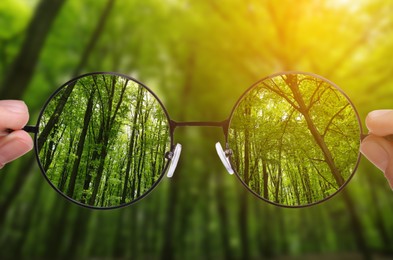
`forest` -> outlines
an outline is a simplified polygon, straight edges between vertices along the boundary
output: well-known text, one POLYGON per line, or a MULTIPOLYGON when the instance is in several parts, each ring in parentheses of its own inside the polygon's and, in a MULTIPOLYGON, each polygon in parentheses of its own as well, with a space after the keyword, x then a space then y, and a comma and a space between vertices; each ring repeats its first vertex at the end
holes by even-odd
POLYGON ((282 74, 263 80, 255 85, 242 99, 234 111, 231 119, 228 142, 233 151, 233 162, 242 182, 253 192, 268 201, 287 206, 300 206, 309 205, 324 200, 341 189, 354 172, 358 161, 361 130, 355 109, 347 98, 334 85, 313 75, 297 74, 282 74))
POLYGON ((393 15, 393 0, 284 0, 280 1, 258 0, 126 0, 0 0, 0 99, 23 99, 29 108, 31 126, 41 121, 37 140, 38 162, 34 150, 0 170, 0 259, 354 259, 391 259, 393 255, 393 194, 383 174, 362 156, 355 172, 359 142, 359 126, 353 108, 342 93, 320 81, 293 79, 277 77, 272 81, 265 77, 284 71, 300 71, 319 75, 338 85, 354 104, 365 133, 364 120, 372 109, 393 108, 393 15), (152 91, 156 94, 170 116, 175 122, 196 121, 221 122, 229 117, 236 103, 228 143, 233 151, 232 163, 241 178, 227 174, 214 148, 216 141, 226 144, 222 129, 206 127, 177 127, 173 141, 168 136, 167 117, 152 91), (182 143, 182 154, 173 178, 164 177, 148 196, 141 195, 160 180, 157 173, 167 166, 163 156, 172 143, 182 143), (73 78, 96 71, 116 72, 126 76, 118 78, 108 74, 83 77, 69 82, 73 78), (269 149, 263 149, 250 140, 262 138, 269 149), (248 132, 242 126, 244 113, 250 115, 248 132), (304 94, 303 102, 291 91, 296 87, 304 94), (334 194, 330 199, 309 207, 293 208, 300 205, 310 205, 334 194), (95 209, 99 207, 110 208, 135 202, 128 206, 107 210, 95 209), (268 97, 255 101, 259 94, 268 97), (260 112, 260 106, 272 108, 260 112), (80 204, 71 203, 65 196, 80 204))
POLYGON ((37 140, 37 147, 42 169, 49 181, 64 195, 84 205, 96 206, 100 208, 119 206, 136 200, 156 185, 165 167, 165 153, 171 149, 171 141, 169 131, 169 122, 164 110, 153 95, 144 87, 132 80, 118 75, 104 74, 93 74, 84 76, 72 81, 58 91, 48 102, 39 120, 39 130, 37 140))

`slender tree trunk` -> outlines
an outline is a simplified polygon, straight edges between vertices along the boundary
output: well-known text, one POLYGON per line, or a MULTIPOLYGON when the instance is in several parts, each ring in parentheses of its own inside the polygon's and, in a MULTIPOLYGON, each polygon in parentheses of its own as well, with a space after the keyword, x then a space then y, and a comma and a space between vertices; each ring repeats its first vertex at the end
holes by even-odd
POLYGON ((97 170, 95 179, 93 183, 93 189, 92 194, 89 201, 89 205, 94 205, 95 203, 96 197, 98 193, 104 169, 105 161, 106 159, 110 134, 115 123, 115 119, 117 116, 121 105, 123 101, 124 94, 127 86, 128 80, 123 84, 118 102, 113 110, 113 104, 116 91, 116 87, 117 83, 116 77, 113 77, 110 86, 108 90, 108 95, 107 106, 107 117, 103 119, 103 137, 100 143, 102 145, 99 157, 100 161, 100 164, 97 170))
POLYGON ((75 76, 79 74, 86 65, 88 61, 90 56, 101 36, 104 29, 109 16, 113 8, 114 4, 116 0, 108 0, 99 18, 92 35, 91 36, 81 56, 81 57, 80 61, 75 70, 74 73, 75 76))
POLYGON ((58 122, 70 95, 71 95, 72 92, 77 82, 78 81, 74 81, 66 87, 59 100, 54 111, 49 120, 45 125, 40 134, 38 137, 38 151, 40 151, 44 143, 52 130, 56 131, 58 122))
MULTIPOLYGON (((243 182, 244 180, 245 184, 249 186, 250 178, 250 166, 249 168, 250 162, 250 157, 249 159, 250 151, 250 130, 246 127, 244 131, 245 138, 244 143, 244 177, 243 182)), ((248 117, 249 117, 251 113, 251 109, 248 105, 245 110, 245 116, 248 117)))
POLYGON ((40 177, 41 176, 35 176, 34 179, 34 189, 36 192, 32 195, 33 197, 31 201, 29 201, 28 205, 26 202, 26 212, 32 212, 33 214, 28 217, 23 224, 23 227, 20 227, 20 230, 24 230, 25 234, 19 242, 18 244, 18 248, 15 248, 14 253, 15 251, 15 256, 14 254, 15 259, 23 259, 23 249, 26 242, 29 234, 32 227, 34 227, 33 223, 35 223, 40 216, 37 217, 38 213, 37 211, 34 211, 34 209, 38 204, 40 200, 39 201, 42 191, 42 187, 44 183, 40 177))
POLYGON ((358 249, 363 255, 364 259, 372 259, 370 250, 363 232, 364 229, 361 223, 360 217, 358 213, 356 211, 355 206, 354 208, 355 203, 350 196, 350 195, 346 189, 343 189, 342 192, 343 198, 349 213, 349 219, 350 223, 353 233, 355 239, 358 247, 358 249))
POLYGON ((261 259, 265 258, 269 259, 272 258, 274 251, 273 246, 275 242, 274 240, 274 236, 272 224, 271 211, 271 206, 269 205, 261 206, 259 201, 255 200, 254 206, 255 212, 255 216, 263 216, 262 221, 258 221, 260 224, 260 232, 258 232, 258 241, 257 245, 259 245, 259 252, 261 259))
POLYGON ((103 142, 101 142, 102 147, 98 158, 100 163, 98 168, 96 172, 96 176, 94 181, 93 184, 93 189, 92 194, 89 200, 89 205, 94 205, 99 189, 99 187, 101 183, 102 176, 104 169, 105 161, 107 154, 107 149, 109 138, 109 133, 105 132, 103 138, 103 142))
POLYGON ((250 259, 249 239, 248 226, 248 198, 247 200, 248 193, 244 190, 240 192, 240 196, 239 203, 240 203, 238 219, 239 223, 239 228, 241 241, 242 249, 242 258, 240 259, 250 259))
MULTIPOLYGON (((3 199, 4 203, 0 204, 0 231, 3 224, 8 211, 8 209, 12 203, 18 196, 17 196, 22 188, 27 178, 28 174, 31 170, 35 160, 37 159, 32 154, 27 158, 25 159, 25 163, 19 165, 18 168, 17 172, 19 173, 16 177, 10 190, 6 196, 6 199, 3 199)), ((6 174, 3 171, 2 174, 6 174)))
POLYGON ((89 219, 91 215, 92 214, 88 211, 82 210, 78 210, 77 214, 78 213, 74 223, 70 226, 74 228, 73 229, 70 240, 71 242, 68 249, 65 254, 64 259, 76 259, 78 256, 79 251, 82 244, 81 241, 83 241, 85 236, 86 236, 89 225, 87 225, 89 219))
MULTIPOLYGON (((65 187, 66 182, 68 177, 68 165, 70 160, 70 156, 67 156, 65 162, 63 166, 62 172, 60 176, 61 176, 60 178, 57 186, 59 190, 63 192, 65 187)), ((71 154, 74 143, 74 139, 75 139, 74 135, 71 135, 70 140, 69 147, 67 153, 67 154, 71 154)))
MULTIPOLYGON (((134 154, 135 136, 137 127, 136 126, 139 114, 140 114, 140 108, 143 96, 143 89, 140 87, 138 91, 138 96, 136 106, 134 110, 134 115, 132 123, 132 129, 128 150, 128 156, 126 169, 126 173, 124 181, 123 190, 121 200, 121 204, 125 203, 126 198, 128 193, 128 185, 130 174, 131 168, 131 164, 135 161, 134 159, 135 155, 134 154)), ((131 192, 135 192, 132 189, 131 192)))
POLYGON ((56 142, 55 139, 56 137, 54 132, 51 133, 51 139, 46 150, 46 155, 40 156, 40 158, 45 158, 43 162, 42 160, 41 163, 43 163, 44 172, 46 173, 50 166, 53 160, 54 155, 57 149, 59 142, 59 140, 61 140, 64 134, 65 130, 64 128, 61 133, 59 137, 58 135, 56 142))
MULTIPOLYGON (((100 206, 103 207, 104 207, 106 200, 106 195, 108 187, 108 182, 110 179, 112 170, 111 169, 105 179, 104 187, 103 188, 103 194, 102 194, 100 206)), ((108 166, 109 169, 113 168, 112 167, 112 165, 108 166)))
MULTIPOLYGON (((123 212, 119 213, 118 212, 118 217, 117 222, 115 240, 112 255, 115 259, 127 259, 127 257, 126 252, 128 247, 127 242, 126 243, 128 237, 127 233, 130 232, 131 234, 133 230, 132 230, 127 227, 127 223, 131 223, 131 225, 134 224, 134 219, 130 213, 131 211, 129 210, 124 210, 123 212)), ((136 212, 136 210, 132 211, 136 212)), ((130 243, 133 244, 135 243, 130 243)))
POLYGON ((141 138, 141 143, 140 154, 139 158, 137 175, 138 177, 137 196, 138 198, 141 194, 141 184, 146 182, 146 180, 144 174, 141 174, 145 172, 145 165, 146 159, 145 152, 146 140, 145 131, 145 124, 147 120, 149 115, 149 111, 145 111, 145 116, 143 120, 142 118, 141 125, 142 129, 141 138), (142 183, 142 179, 144 177, 143 181, 142 183))
POLYGON ((79 167, 82 157, 82 155, 84 148, 85 141, 92 113, 93 103, 95 90, 94 87, 91 91, 87 106, 84 117, 84 123, 82 131, 80 135, 80 136, 76 153, 76 158, 74 162, 70 177, 69 185, 67 191, 67 196, 73 198, 75 185, 77 176, 79 172, 79 167))
POLYGON ((375 203, 374 206, 374 211, 375 213, 373 217, 374 218, 375 228, 378 232, 382 243, 383 244, 385 249, 388 253, 392 253, 393 249, 391 247, 391 239, 388 232, 389 228, 387 228, 387 226, 384 222, 383 214, 382 212, 381 199, 379 198, 377 193, 379 188, 372 179, 370 174, 366 174, 366 179, 369 186, 370 193, 371 197, 371 201, 375 203))
POLYGON ((224 259, 230 260, 234 258, 231 252, 230 243, 230 237, 228 227, 229 223, 228 216, 228 211, 225 205, 228 205, 222 202, 226 200, 225 199, 224 192, 225 194, 225 189, 222 184, 223 182, 219 179, 221 179, 221 175, 218 176, 219 180, 217 181, 218 185, 216 189, 217 199, 218 202, 217 205, 218 216, 220 220, 221 238, 223 246, 224 255, 224 259))
POLYGON ((12 64, 2 84, 2 88, 0 91, 0 96, 4 99, 17 99, 21 98, 31 79, 40 54, 52 26, 61 8, 65 2, 65 0, 42 0, 38 6, 27 30, 25 39, 19 52, 12 64))
MULTIPOLYGON (((172 181, 167 202, 167 206, 165 224, 165 229, 163 233, 164 244, 161 250, 161 255, 163 260, 167 260, 174 259, 175 255, 175 243, 172 241, 175 239, 172 224, 178 220, 175 210, 176 201, 178 201, 178 189, 180 188, 179 179, 183 175, 176 175, 170 180, 172 181)), ((186 59, 187 65, 185 73, 185 82, 183 87, 182 92, 179 96, 182 97, 182 102, 181 107, 185 107, 184 105, 188 103, 190 96, 190 92, 192 88, 192 82, 194 74, 193 70, 195 63, 195 55, 191 52, 187 60, 186 59)), ((179 120, 183 120, 185 117, 185 110, 182 110, 179 116, 179 120)), ((180 64, 181 69, 183 64, 180 64)), ((178 171, 181 171, 178 166, 178 171)))
POLYGON ((266 159, 264 159, 262 160, 263 176, 263 197, 268 200, 269 200, 269 190, 268 188, 269 176, 266 165, 266 159))

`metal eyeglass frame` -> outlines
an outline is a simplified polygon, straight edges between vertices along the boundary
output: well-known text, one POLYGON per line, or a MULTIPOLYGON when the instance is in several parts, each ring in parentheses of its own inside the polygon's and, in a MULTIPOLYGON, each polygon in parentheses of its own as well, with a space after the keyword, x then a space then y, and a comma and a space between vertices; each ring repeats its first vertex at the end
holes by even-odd
MULTIPOLYGON (((52 187, 65 198, 83 207, 98 209, 110 209, 122 207, 135 203, 149 194, 160 182, 165 175, 165 171, 168 178, 172 178, 180 157, 182 146, 178 143, 174 144, 174 133, 177 127, 215 127, 222 128, 225 139, 225 150, 218 141, 215 145, 216 151, 227 172, 232 175, 235 174, 242 184, 253 194, 257 197, 269 203, 280 207, 291 208, 301 208, 311 206, 326 201, 341 191, 349 182, 358 168, 361 156, 359 151, 357 160, 352 173, 342 186, 336 191, 321 200, 304 205, 290 205, 280 204, 269 200, 256 193, 247 185, 244 182, 238 173, 233 169, 231 161, 232 151, 229 146, 228 139, 230 122, 236 109, 245 96, 260 83, 268 79, 282 75, 295 74, 299 74, 314 77, 330 84, 344 96, 352 107, 356 115, 358 122, 360 134, 359 139, 361 142, 367 135, 363 131, 359 115, 354 105, 347 95, 337 85, 323 77, 312 73, 296 71, 286 71, 273 74, 265 77, 259 80, 248 88, 239 98, 234 105, 228 118, 222 121, 190 121, 180 122, 172 120, 162 102, 158 97, 151 89, 141 82, 132 77, 122 74, 114 72, 94 72, 81 75, 68 81, 61 86, 48 98, 40 112, 36 126, 28 125, 23 128, 24 131, 34 134, 34 148, 37 160, 44 176, 52 187), (77 80, 84 77, 103 74, 122 77, 138 84, 152 94, 163 110, 168 120, 171 143, 171 150, 164 155, 167 160, 161 174, 155 183, 142 195, 130 202, 124 204, 102 208, 94 206, 83 204, 67 196, 56 187, 52 183, 47 177, 43 166, 40 161, 38 147, 38 142, 39 124, 46 107, 53 97, 61 91, 64 87, 77 80)), ((12 132, 12 129, 7 132, 12 132)))

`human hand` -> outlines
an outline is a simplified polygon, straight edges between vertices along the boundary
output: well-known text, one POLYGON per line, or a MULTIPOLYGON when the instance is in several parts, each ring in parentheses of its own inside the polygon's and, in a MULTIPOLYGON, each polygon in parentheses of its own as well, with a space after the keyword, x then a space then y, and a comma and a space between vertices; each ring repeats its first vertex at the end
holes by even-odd
POLYGON ((387 140, 382 137, 393 134, 393 110, 376 110, 369 113, 366 119, 366 125, 369 131, 370 135, 365 138, 362 142, 360 149, 364 156, 383 172, 391 187, 393 190, 393 142, 387 140))
POLYGON ((0 170, 7 163, 23 155, 29 151, 33 148, 33 142, 31 136, 26 132, 21 129, 27 124, 29 117, 28 109, 26 105, 23 101, 13 100, 0 100, 0 132, 4 132, 9 129, 15 130, 13 132, 2 136, 0 136, 0 170))

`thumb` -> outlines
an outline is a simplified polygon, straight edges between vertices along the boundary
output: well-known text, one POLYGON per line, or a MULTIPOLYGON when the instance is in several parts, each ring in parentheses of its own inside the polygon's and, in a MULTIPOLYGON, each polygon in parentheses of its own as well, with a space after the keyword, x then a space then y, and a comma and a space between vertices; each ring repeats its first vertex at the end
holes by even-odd
POLYGON ((365 138, 361 144, 360 150, 365 157, 383 172, 392 189, 393 187, 393 143, 381 137, 370 135, 365 138))

